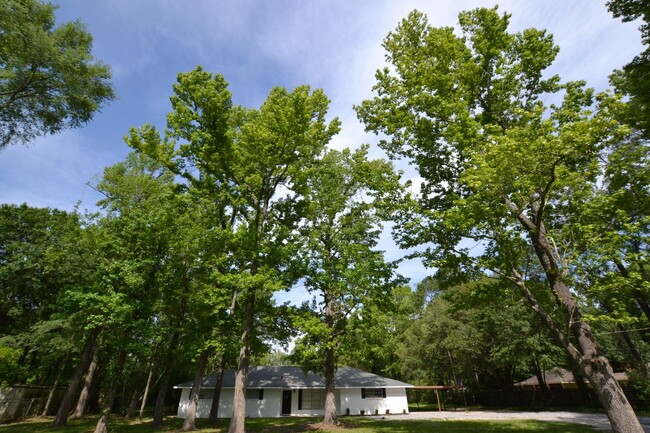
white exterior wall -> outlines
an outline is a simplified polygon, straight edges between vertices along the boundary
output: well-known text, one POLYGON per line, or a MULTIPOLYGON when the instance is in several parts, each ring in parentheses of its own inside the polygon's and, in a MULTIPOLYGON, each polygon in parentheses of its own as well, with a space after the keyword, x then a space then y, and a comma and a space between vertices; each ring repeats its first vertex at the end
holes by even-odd
MULTIPOLYGON (((222 388, 218 413, 218 417, 223 418, 227 418, 231 416, 232 412, 232 403, 234 395, 232 389, 223 389, 222 388)), ((185 418, 189 401, 190 389, 183 389, 181 395, 177 412, 177 417, 181 418, 185 418)), ((197 418, 208 418, 211 409, 212 399, 201 399, 198 401, 197 414, 197 418)))
MULTIPOLYGON (((388 408, 390 414, 408 413, 408 404, 405 388, 386 388, 386 398, 371 398, 361 399, 361 388, 345 388, 334 390, 337 403, 337 411, 339 415, 346 415, 346 409, 350 410, 350 415, 359 415, 362 409, 366 415, 374 415, 376 410, 381 415, 385 415, 388 408)), ((282 398, 283 389, 264 389, 264 400, 250 399, 246 400, 246 417, 257 418, 268 418, 281 416, 282 398)), ((222 389, 218 417, 223 418, 230 418, 232 414, 232 403, 235 392, 231 389, 222 389)), ((299 394, 298 390, 291 390, 292 395, 290 416, 324 416, 324 410, 298 410, 299 394)), ((180 419, 186 417, 189 400, 190 389, 182 389, 177 415, 180 419)), ((197 418, 208 418, 212 402, 212 399, 200 399, 197 410, 197 418)))
MULTIPOLYGON (((247 399, 246 404, 246 417, 257 418, 261 418, 280 417, 281 405, 282 391, 277 389, 264 389, 263 400, 253 399, 247 399)), ((232 414, 232 404, 234 397, 234 390, 230 389, 222 389, 219 405, 218 418, 230 418, 232 414)), ((183 389, 181 395, 177 413, 177 417, 181 418, 185 418, 189 401, 190 389, 183 389)), ((198 401, 197 414, 197 418, 208 418, 212 403, 212 399, 201 399, 198 401)))
MULTIPOLYGON (((262 400, 256 399, 246 399, 246 417, 257 418, 265 418, 278 417, 280 416, 282 399, 282 391, 278 389, 264 389, 262 400)), ((225 416, 230 417, 231 413, 225 416)))
POLYGON ((391 414, 397 414, 408 413, 408 403, 405 388, 386 388, 386 398, 361 398, 361 388, 345 388, 339 390, 340 395, 338 413, 342 415, 346 415, 349 408, 349 415, 359 415, 363 409, 365 415, 374 415, 376 411, 381 415, 386 414, 386 409, 391 414))

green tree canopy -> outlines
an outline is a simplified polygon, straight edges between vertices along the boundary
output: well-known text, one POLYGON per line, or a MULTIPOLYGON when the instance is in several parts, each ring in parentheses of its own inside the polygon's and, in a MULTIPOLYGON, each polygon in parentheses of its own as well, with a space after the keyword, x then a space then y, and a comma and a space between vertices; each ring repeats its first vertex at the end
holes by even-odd
POLYGON ((127 140, 130 145, 158 161, 182 178, 191 193, 212 201, 217 223, 209 235, 222 240, 220 251, 223 258, 227 258, 216 271, 224 274, 217 280, 232 291, 234 309, 243 313, 240 351, 230 432, 243 432, 246 379, 259 317, 274 310, 268 308, 273 292, 291 286, 297 278, 292 266, 294 246, 288 240, 301 216, 302 203, 306 185, 306 171, 323 151, 327 143, 339 129, 338 119, 326 123, 329 100, 321 90, 312 90, 307 86, 300 86, 291 91, 279 87, 273 88, 259 110, 233 105, 225 80, 221 75, 208 73, 198 66, 193 71, 179 74, 171 99, 172 110, 167 117, 167 127, 163 138, 151 125, 132 130, 127 140))
POLYGON ((625 22, 631 22, 641 18, 642 22, 639 28, 641 35, 642 43, 646 46, 645 50, 636 56, 621 70, 615 71, 610 78, 616 88, 630 96, 629 109, 626 114, 627 120, 644 132, 645 138, 650 138, 650 11, 650 5, 647 0, 611 0, 606 3, 608 8, 613 15, 620 18, 625 22))
POLYGON ((425 180, 415 211, 402 213, 395 234, 403 247, 431 243, 424 256, 447 275, 495 273, 518 288, 555 338, 591 382, 612 423, 614 431, 642 431, 627 400, 613 376, 611 366, 596 343, 575 294, 578 281, 571 259, 580 253, 566 225, 570 217, 588 202, 603 175, 611 148, 630 131, 616 120, 622 109, 620 99, 608 94, 595 95, 580 82, 561 83, 558 76, 545 78, 544 71, 552 63, 558 51, 550 34, 533 28, 509 34, 509 14, 500 15, 496 9, 476 9, 459 15, 460 34, 451 29, 430 27, 425 16, 415 10, 383 41, 391 67, 378 71, 374 89, 379 95, 357 107, 358 114, 369 130, 389 136, 379 144, 392 155, 411 159, 425 180), (554 99, 562 101, 548 106, 545 101, 554 99), (470 251, 469 243, 481 247, 470 251))
POLYGON ((109 67, 91 56, 92 36, 80 22, 71 22, 55 27, 54 5, 37 0, 6 0, 0 3, 0 150, 9 144, 26 143, 41 135, 55 133, 65 129, 78 127, 88 122, 104 103, 114 99, 114 92, 110 82, 111 74, 109 67))
POLYGON ((367 160, 367 146, 354 152, 330 150, 309 173, 307 204, 303 226, 304 236, 305 288, 315 296, 313 302, 304 306, 307 314, 300 323, 304 335, 297 343, 292 356, 306 369, 323 372, 326 384, 325 410, 324 423, 333 425, 337 418, 334 394, 334 377, 340 347, 348 331, 351 316, 363 316, 371 314, 371 306, 386 307, 391 304, 393 288, 402 281, 395 274, 395 264, 386 262, 382 251, 376 249, 382 226, 381 201, 394 195, 400 190, 399 177, 385 160, 367 160))

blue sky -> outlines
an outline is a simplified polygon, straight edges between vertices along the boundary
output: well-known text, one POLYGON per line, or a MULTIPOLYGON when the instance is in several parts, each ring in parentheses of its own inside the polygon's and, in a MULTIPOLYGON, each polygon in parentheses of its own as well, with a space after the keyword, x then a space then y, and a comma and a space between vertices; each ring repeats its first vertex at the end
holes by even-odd
MULTIPOLYGON (((364 132, 351 107, 370 97, 376 69, 383 66, 382 40, 413 8, 425 12, 434 26, 455 26, 458 12, 480 6, 492 7, 495 3, 486 1, 345 0, 218 0, 60 0, 57 21, 81 20, 94 36, 94 55, 112 67, 117 99, 103 109, 86 127, 39 139, 29 146, 10 146, 0 151, 0 202, 71 210, 81 200, 81 209, 92 208, 99 197, 87 184, 106 167, 122 160, 130 150, 122 140, 129 128, 149 122, 162 127, 176 73, 188 71, 200 64, 208 71, 222 74, 229 81, 235 104, 258 107, 274 85, 293 87, 304 84, 323 89, 331 100, 330 117, 338 116, 342 121, 342 132, 330 143, 335 148, 356 147, 363 143, 375 143, 375 137, 364 132)), ((607 88, 607 76, 642 50, 637 25, 611 18, 603 2, 596 0, 515 0, 499 2, 499 8, 512 14, 511 29, 520 30, 529 27, 546 28, 562 49, 550 73, 559 73, 564 80, 584 79, 599 91, 607 88)), ((402 264, 401 272, 417 282, 429 274, 416 260, 402 264)), ((381 245, 391 259, 397 259, 401 254, 386 235, 381 245)))

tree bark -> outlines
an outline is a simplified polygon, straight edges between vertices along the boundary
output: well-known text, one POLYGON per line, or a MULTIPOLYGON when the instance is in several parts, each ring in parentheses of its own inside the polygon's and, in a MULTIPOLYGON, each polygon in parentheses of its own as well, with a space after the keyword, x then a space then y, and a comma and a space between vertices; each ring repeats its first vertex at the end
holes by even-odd
POLYGON ((542 391, 548 391, 549 389, 545 379, 544 374, 542 370, 536 366, 535 369, 535 374, 538 380, 539 389, 542 391))
POLYGON ((133 390, 129 405, 127 411, 125 415, 125 419, 131 419, 136 411, 138 403, 139 391, 138 387, 139 385, 140 384, 136 383, 133 390))
MULTIPOLYGON (((598 346, 587 322, 583 320, 580 308, 569 288, 565 283, 568 279, 566 268, 559 266, 556 250, 548 239, 545 226, 542 222, 543 206, 535 203, 531 207, 533 218, 529 219, 521 210, 516 209, 516 218, 528 233, 534 250, 545 273, 549 287, 566 318, 569 330, 576 342, 576 347, 563 330, 563 326, 558 326, 555 321, 543 308, 518 274, 519 285, 524 291, 525 296, 531 306, 592 385, 594 392, 605 410, 610 421, 614 433, 643 433, 644 431, 634 411, 614 376, 611 365, 598 346)), ((513 204, 507 202, 508 206, 513 210, 513 204)))
POLYGON ((147 380, 144 391, 138 417, 140 420, 143 416, 143 414, 148 396, 148 395, 153 377, 154 367, 154 363, 152 360, 150 367, 147 380))
POLYGON ((59 383, 70 353, 68 351, 63 359, 56 377, 54 382, 51 388, 46 402, 43 408, 41 415, 43 417, 47 416, 50 406, 59 383))
POLYGON ((101 416, 97 423, 93 433, 108 433, 108 423, 117 392, 119 380, 121 379, 122 373, 126 358, 126 350, 122 349, 118 355, 117 366, 115 374, 112 380, 107 394, 105 406, 101 416))
MULTIPOLYGON (((646 300, 641 290, 637 287, 632 287, 632 295, 635 300, 647 319, 650 323, 650 306, 646 300)), ((625 278, 629 280, 630 275, 626 267, 618 260, 613 260, 618 269, 620 274, 625 278)), ((639 268, 643 271, 643 266, 639 263, 639 268)), ((644 279, 647 281, 646 275, 643 275, 644 279)), ((636 252, 639 253, 638 249, 636 252)), ((644 274, 644 272, 641 273, 644 274)))
MULTIPOLYGON (((152 425, 157 427, 161 427, 163 423, 164 413, 164 408, 167 389, 169 385, 171 373, 175 360, 174 351, 181 337, 179 331, 174 331, 171 336, 167 350, 166 355, 162 355, 165 362, 163 366, 163 372, 156 401, 152 425)), ((175 329, 179 329, 184 320, 186 313, 188 299, 190 291, 190 286, 189 282, 187 279, 184 280, 182 296, 179 313, 174 324, 175 329)))
POLYGON ((326 385, 325 394, 324 414, 323 423, 327 425, 337 425, 337 419, 336 404, 334 391, 335 385, 335 377, 336 363, 334 341, 334 313, 334 309, 332 301, 328 293, 324 293, 325 311, 325 315, 324 320, 328 329, 327 341, 325 343, 325 361, 324 365, 325 385, 326 385))
POLYGON ((90 389, 98 366, 98 357, 100 348, 96 347, 94 351, 92 360, 88 368, 84 381, 83 387, 80 394, 74 411, 70 419, 77 419, 81 418, 85 414, 88 402, 88 398, 90 393, 90 389))
POLYGON ((327 425, 337 425, 337 416, 335 394, 335 368, 336 370, 334 349, 331 345, 331 342, 327 342, 329 343, 325 350, 325 382, 326 387, 325 392, 324 418, 323 423, 327 425))
POLYGON ((153 426, 157 427, 161 427, 163 424, 164 412, 164 408, 166 396, 166 392, 169 385, 172 365, 171 361, 167 367, 166 365, 161 379, 157 396, 153 419, 153 426))
POLYGON ((201 385, 206 365, 208 360, 209 352, 208 350, 203 350, 199 358, 195 372, 194 380, 192 388, 186 415, 181 430, 185 432, 194 430, 195 428, 197 408, 200 395, 201 385))
POLYGON ((244 326, 244 331, 241 338, 241 345, 237 370, 235 378, 235 383, 233 405, 232 413, 228 433, 244 433, 244 429, 246 405, 247 376, 250 362, 250 350, 254 325, 255 303, 255 288, 249 288, 247 292, 244 326))
POLYGON ((221 392, 223 384, 223 379, 226 362, 226 358, 225 354, 222 354, 220 364, 217 373, 216 382, 212 398, 212 403, 210 412, 209 417, 209 422, 212 424, 216 424, 218 421, 218 411, 219 409, 221 392))
POLYGON ((98 328, 92 330, 87 340, 79 363, 73 374, 71 380, 52 425, 53 428, 63 427, 67 425, 67 419, 80 387, 83 374, 88 368, 90 363, 96 338, 100 331, 98 328))

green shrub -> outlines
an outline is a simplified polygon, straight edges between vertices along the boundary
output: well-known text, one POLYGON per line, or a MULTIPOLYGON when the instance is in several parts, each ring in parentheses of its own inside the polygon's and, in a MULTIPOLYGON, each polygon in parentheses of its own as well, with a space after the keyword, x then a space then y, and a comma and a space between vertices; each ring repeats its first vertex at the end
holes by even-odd
POLYGON ((16 382, 20 375, 21 370, 18 363, 21 354, 21 350, 6 346, 0 346, 0 386, 7 386, 14 382, 16 382))

